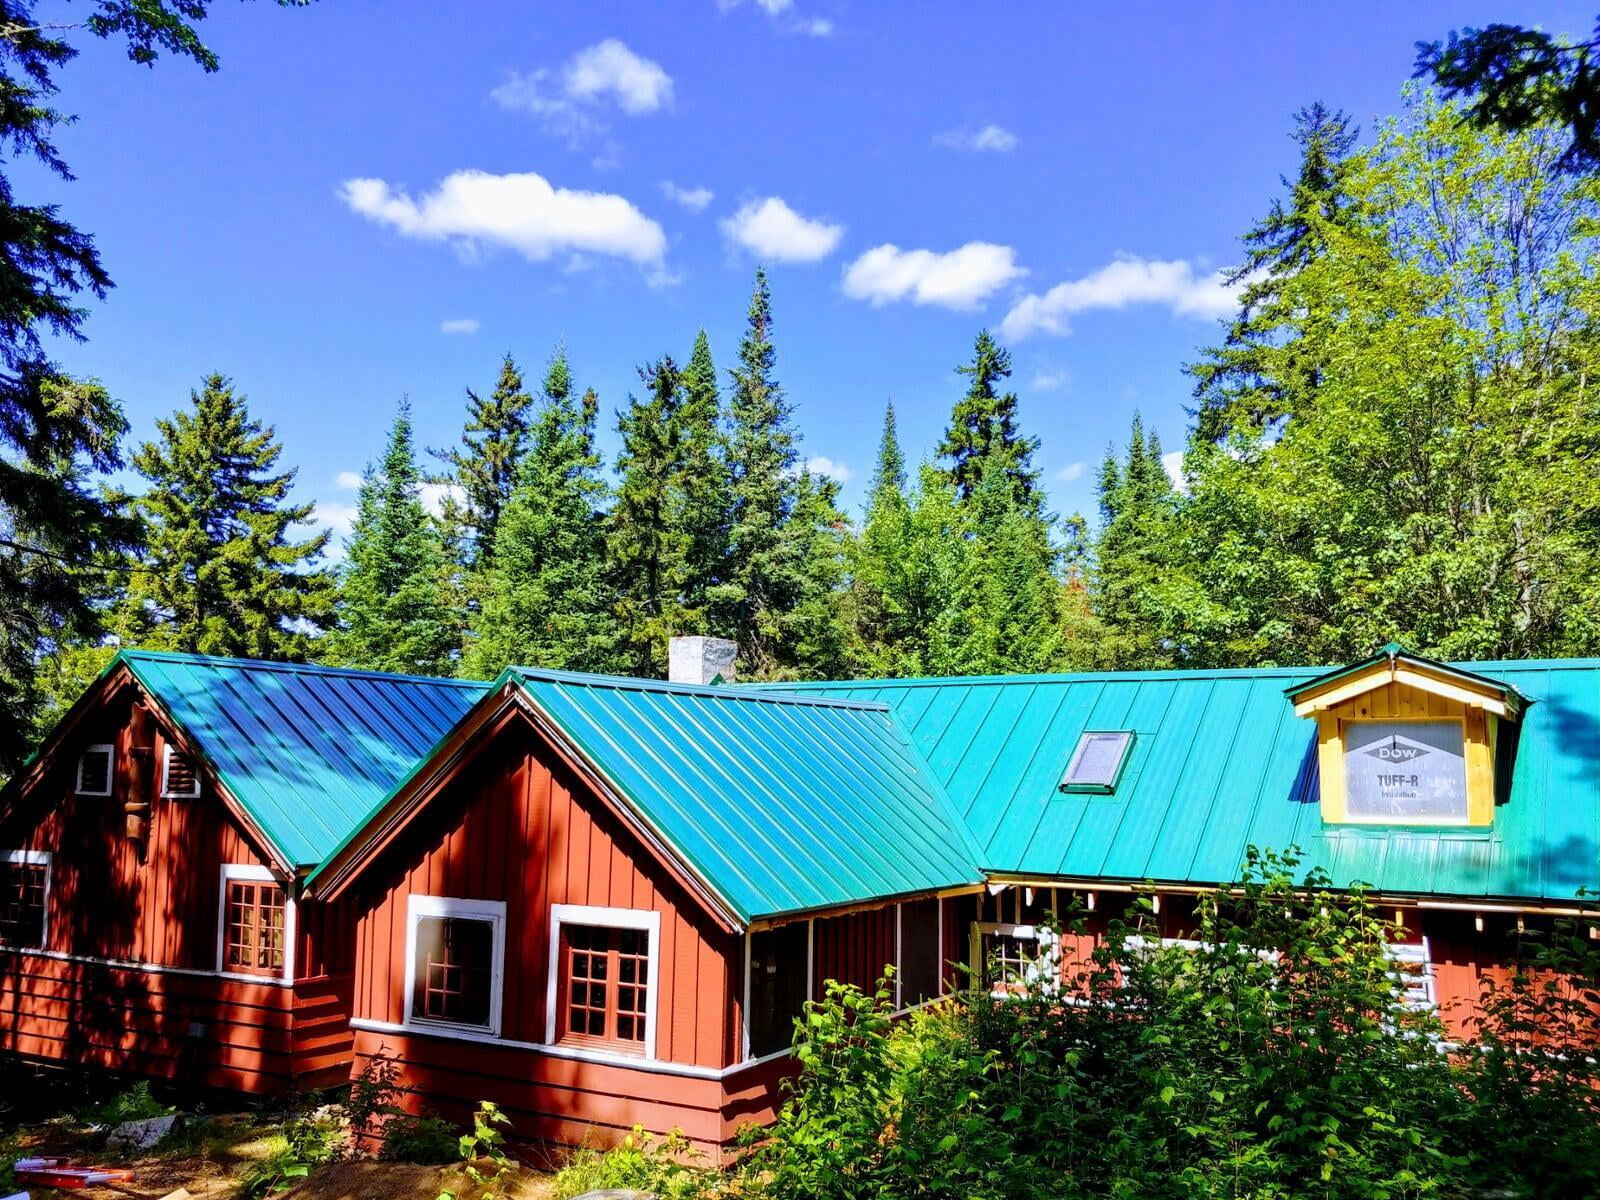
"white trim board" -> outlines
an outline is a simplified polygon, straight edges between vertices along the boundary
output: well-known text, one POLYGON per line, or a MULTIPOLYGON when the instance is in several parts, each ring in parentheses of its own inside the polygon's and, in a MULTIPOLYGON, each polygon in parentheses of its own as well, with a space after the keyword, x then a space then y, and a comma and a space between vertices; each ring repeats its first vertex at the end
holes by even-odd
POLYGON ((566 924, 640 930, 647 934, 647 972, 644 1051, 643 1057, 618 1054, 609 1056, 630 1062, 657 1062, 657 1017, 662 979, 660 971, 660 930, 661 916, 660 911, 603 906, 552 904, 550 908, 550 928, 545 1025, 545 1048, 555 1052, 575 1052, 575 1047, 561 1047, 557 1021, 557 1001, 561 965, 560 943, 562 926, 566 924))
POLYGON ((116 748, 114 744, 94 744, 86 747, 80 755, 76 765, 74 794, 78 796, 101 798, 111 797, 114 789, 116 766, 116 748), (88 791, 83 788, 83 774, 84 760, 89 754, 104 752, 107 756, 106 787, 101 791, 88 791))
POLYGON ((159 797, 165 799, 199 799, 202 793, 202 785, 199 765, 194 756, 176 748, 171 742, 165 742, 164 747, 159 797), (185 793, 177 793, 170 790, 169 780, 171 761, 175 751, 180 755, 190 759, 193 784, 193 790, 185 793))
POLYGON ((506 905, 504 901, 475 900, 412 894, 407 897, 407 914, 404 989, 404 1028, 417 1031, 479 1032, 497 1041, 501 1030, 505 951, 506 905), (416 943, 418 922, 424 918, 476 920, 490 924, 492 932, 489 1022, 486 1026, 460 1024, 416 1016, 413 1010, 416 987, 416 943))
POLYGON ((43 865, 45 869, 45 881, 43 901, 43 918, 40 944, 36 947, 10 946, 0 943, 0 947, 5 949, 43 952, 48 948, 50 941, 51 894, 53 882, 53 857, 52 852, 26 849, 0 851, 0 861, 30 865, 43 865))
POLYGON ((253 864, 223 864, 220 873, 216 936, 216 975, 227 978, 272 982, 278 980, 287 985, 292 985, 295 975, 296 910, 294 897, 270 868, 253 864), (225 970, 228 885, 229 881, 270 882, 276 884, 284 894, 284 965, 280 976, 225 970))
POLYGON ((218 979, 234 982, 281 988, 293 987, 293 981, 271 976, 254 975, 197 968, 189 968, 45 950, 0 946, 0 955, 15 954, 49 959, 57 961, 109 967, 152 974, 218 979))

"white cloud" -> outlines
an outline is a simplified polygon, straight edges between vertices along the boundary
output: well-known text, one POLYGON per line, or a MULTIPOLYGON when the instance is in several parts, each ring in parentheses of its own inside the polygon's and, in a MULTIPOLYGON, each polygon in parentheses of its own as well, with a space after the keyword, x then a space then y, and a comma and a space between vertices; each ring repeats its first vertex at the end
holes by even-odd
POLYGON ((923 249, 905 251, 892 244, 879 245, 865 252, 844 270, 842 287, 846 295, 878 306, 906 298, 919 305, 934 305, 954 309, 973 309, 1007 283, 1027 273, 1016 264, 1012 247, 983 242, 970 242, 954 250, 942 253, 923 249))
POLYGON ((346 470, 338 473, 335 479, 335 486, 342 490, 357 490, 363 485, 364 478, 361 472, 346 470))
POLYGON ((474 334, 480 329, 480 322, 475 318, 455 318, 442 321, 440 327, 441 334, 474 334))
POLYGON ((695 213, 702 212, 714 198, 714 194, 710 189, 700 186, 689 188, 683 187, 671 181, 662 181, 659 186, 665 197, 690 212, 695 213))
POLYGON ((560 68, 542 68, 528 73, 512 72, 490 95, 503 108, 527 112, 541 119, 547 127, 574 140, 605 128, 599 114, 609 105, 635 116, 656 112, 672 104, 673 80, 660 64, 637 54, 614 37, 580 50, 560 68))
POLYGON ((1008 153, 1015 149, 1019 143, 1017 135, 1002 126, 991 123, 976 128, 962 127, 945 131, 935 136, 935 144, 971 152, 985 152, 1008 153))
POLYGON ((1032 380, 1031 385, 1035 390, 1046 391, 1058 389, 1066 385, 1070 377, 1066 371, 1044 368, 1036 372, 1032 380))
POLYGON ((331 531, 336 543, 349 535, 358 514, 358 506, 339 502, 317 501, 312 516, 313 523, 331 531))
MULTIPOLYGON (((793 0, 754 0, 755 7, 760 8, 781 32, 821 38, 831 36, 835 29, 832 21, 825 18, 807 17, 795 12, 793 0)), ((717 8, 725 13, 739 7, 744 0, 717 0, 717 8)))
POLYGON ((731 216, 721 222, 722 231, 733 242, 766 260, 784 262, 813 262, 824 258, 835 249, 844 233, 844 226, 807 218, 798 213, 779 197, 749 200, 731 216))
POLYGON ((842 484, 848 481, 855 474, 845 463, 833 460, 825 456, 814 456, 806 461, 806 468, 814 475, 824 475, 842 484))
POLYGON ((1201 318, 1219 318, 1233 313, 1237 303, 1236 294, 1226 285, 1224 272, 1205 272, 1186 260, 1149 260, 1132 257, 1118 259, 1081 278, 1061 283, 1042 294, 1027 294, 1010 309, 1001 325, 1003 335, 1015 341, 1041 331, 1062 335, 1069 333, 1071 315, 1097 309, 1120 309, 1136 304, 1155 304, 1167 307, 1176 315, 1201 318))
POLYGON ((663 228, 620 195, 556 188, 540 175, 531 172, 499 175, 468 169, 448 175, 433 192, 416 198, 380 179, 360 178, 343 183, 339 197, 355 212, 413 239, 451 242, 470 252, 487 245, 513 249, 531 261, 545 261, 557 254, 594 254, 622 258, 660 271, 667 243, 663 228))
POLYGON ((1162 465, 1176 488, 1180 491, 1186 491, 1187 487, 1184 475, 1184 450, 1175 450, 1162 455, 1162 465))
POLYGON ((465 493, 459 485, 444 483, 434 483, 424 482, 419 485, 420 499, 426 511, 435 517, 441 517, 446 499, 453 499, 459 502, 465 499, 465 493))
POLYGON ((1087 469, 1087 463, 1080 461, 1075 461, 1065 465, 1056 472, 1056 478, 1063 482, 1072 482, 1082 477, 1087 469))

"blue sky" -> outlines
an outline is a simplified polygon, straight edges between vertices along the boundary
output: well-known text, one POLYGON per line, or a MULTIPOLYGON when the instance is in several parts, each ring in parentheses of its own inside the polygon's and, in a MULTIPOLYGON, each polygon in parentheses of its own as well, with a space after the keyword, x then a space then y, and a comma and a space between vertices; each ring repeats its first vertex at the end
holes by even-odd
POLYGON ((536 377, 556 340, 564 339, 578 382, 601 392, 607 452, 637 366, 666 351, 682 360, 704 324, 720 368, 731 366, 755 263, 767 262, 774 292, 779 375, 797 406, 805 456, 830 462, 856 512, 890 396, 910 455, 930 453, 962 383, 953 371, 986 323, 1012 347, 1025 427, 1042 438, 1040 463, 1058 511, 1092 510, 1094 466, 1138 408, 1172 449, 1182 445, 1188 387, 1180 368, 1213 334, 1228 301, 1213 279, 1294 165, 1290 113, 1314 99, 1350 111, 1366 130, 1397 106, 1418 39, 1500 19, 1586 32, 1593 3, 888 5, 851 0, 678 0, 677 4, 323 2, 301 11, 219 2, 204 34, 224 63, 213 77, 178 62, 143 71, 97 43, 62 74, 64 106, 82 119, 59 138, 78 180, 62 185, 23 171, 23 196, 52 199, 95 237, 118 287, 92 314, 87 345, 61 348, 63 363, 110 386, 142 440, 210 369, 229 373, 283 440, 301 490, 336 525, 355 502, 350 477, 378 452, 399 397, 409 394, 422 443, 443 446, 459 433, 465 385, 488 388, 507 349, 536 377))

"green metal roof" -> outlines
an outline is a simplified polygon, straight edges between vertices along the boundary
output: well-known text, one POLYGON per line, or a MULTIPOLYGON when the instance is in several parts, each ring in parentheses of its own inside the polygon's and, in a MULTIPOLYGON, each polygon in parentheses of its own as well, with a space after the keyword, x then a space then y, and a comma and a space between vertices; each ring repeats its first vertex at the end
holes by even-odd
POLYGON ((743 920, 982 882, 973 844, 941 787, 885 704, 722 687, 695 687, 616 677, 514 669, 501 678, 514 681, 695 873, 743 920))
POLYGON ((155 701, 190 738, 226 788, 287 863, 298 867, 318 864, 352 832, 489 688, 485 683, 126 649, 106 669, 125 664, 155 701))
POLYGON ((1340 886, 1360 881, 1389 894, 1569 901, 1579 888, 1600 884, 1600 659, 1459 664, 1456 668, 1512 686, 1528 701, 1519 723, 1504 728, 1515 741, 1511 785, 1488 830, 1326 826, 1320 815, 1314 721, 1295 717, 1284 691, 1323 673, 1316 670, 1268 669, 850 682, 782 686, 796 694, 883 701, 892 707, 981 845, 981 865, 993 873, 1209 884, 1236 879, 1246 846, 1301 847, 1307 864, 1326 867, 1340 886), (1064 794, 1057 786, 1082 731, 1135 730, 1130 759, 1113 795, 1064 794))

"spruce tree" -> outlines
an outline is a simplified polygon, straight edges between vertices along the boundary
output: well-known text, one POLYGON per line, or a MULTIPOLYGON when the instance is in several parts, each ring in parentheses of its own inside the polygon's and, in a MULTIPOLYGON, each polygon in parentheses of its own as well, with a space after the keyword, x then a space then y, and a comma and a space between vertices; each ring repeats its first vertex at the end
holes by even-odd
POLYGON ((796 594, 792 541, 783 534, 796 500, 795 469, 798 458, 791 406, 774 376, 775 348, 772 339, 771 295, 765 271, 758 270, 736 365, 732 372, 729 455, 731 474, 732 516, 727 583, 718 593, 739 646, 741 669, 758 677, 770 673, 777 665, 781 618, 796 594))
POLYGON ((721 399, 708 337, 703 329, 698 332, 688 362, 681 372, 682 402, 677 410, 678 452, 674 477, 674 521, 686 540, 682 601, 688 618, 704 634, 725 634, 729 628, 714 610, 713 599, 727 572, 733 501, 725 440, 721 426, 721 399))
POLYGON ((605 569, 604 483, 600 477, 601 459, 595 444, 598 398, 592 388, 574 401, 565 359, 559 353, 546 376, 544 404, 533 423, 529 447, 515 488, 501 518, 483 600, 480 635, 467 651, 467 674, 490 678, 507 665, 517 664, 559 669, 604 671, 618 668, 613 604, 605 569))
POLYGON ((1049 523, 1017 503, 1011 482, 1003 472, 987 471, 981 475, 977 491, 965 506, 964 516, 971 547, 961 598, 967 606, 966 639, 959 651, 962 673, 996 674, 1058 670, 1064 653, 1061 628, 1062 584, 1055 571, 1058 553, 1051 544, 1049 523))
POLYGON ((628 408, 619 414, 618 425, 622 446, 616 466, 619 481, 609 523, 607 553, 614 592, 623 665, 634 674, 659 675, 665 665, 667 638, 676 633, 691 632, 683 623, 681 589, 690 543, 677 519, 676 482, 680 468, 679 425, 683 393, 679 369, 669 355, 638 371, 645 390, 642 397, 630 396, 628 408))
POLYGON ((135 503, 146 524, 149 540, 119 622, 133 640, 156 649, 301 661, 312 651, 311 635, 331 618, 332 582, 318 564, 329 536, 324 532, 296 540, 294 530, 309 521, 313 505, 287 503, 296 471, 274 471, 282 452, 273 429, 250 418, 245 400, 225 377, 213 372, 191 396, 189 406, 156 423, 160 438, 142 445, 131 464, 151 486, 135 503))
POLYGON ((440 675, 451 673, 458 639, 455 618, 445 597, 445 551, 437 525, 421 504, 421 479, 413 445, 409 402, 401 402, 381 464, 368 467, 359 495, 357 520, 346 543, 347 557, 340 578, 339 626, 326 640, 326 660, 342 665, 411 674, 440 675))
POLYGON ((839 483, 802 467, 795 481, 795 499, 789 518, 782 530, 784 558, 790 573, 790 600, 780 616, 772 673, 801 678, 836 678, 846 674, 850 636, 842 592, 848 569, 848 521, 838 506, 839 483))
POLYGON ((916 594, 916 575, 912 558, 913 511, 906 495, 905 459, 898 438, 894 406, 891 400, 886 409, 875 471, 870 485, 864 520, 859 534, 851 543, 850 604, 855 668, 865 674, 891 676, 916 673, 919 667, 920 625, 927 615, 919 610, 916 594))
MULTIPOLYGON (((521 460, 528 442, 534 402, 510 353, 504 355, 497 383, 487 399, 467 388, 467 417, 458 447, 433 453, 449 470, 432 482, 451 484, 458 494, 446 515, 447 523, 453 519, 461 525, 464 566, 469 574, 485 574, 492 563, 498 524, 518 480, 521 460)), ((564 351, 559 348, 546 379, 546 399, 565 398, 571 387, 564 351)))
POLYGON ((1141 417, 1135 413, 1124 457, 1109 450, 1102 466, 1099 483, 1100 528, 1095 546, 1091 591, 1096 612, 1110 634, 1107 649, 1111 665, 1122 668, 1149 668, 1171 665, 1174 649, 1162 635, 1170 623, 1162 609, 1161 595, 1173 585, 1172 558, 1178 495, 1164 466, 1159 438, 1153 432, 1147 435, 1141 417))
POLYGON ((1266 217, 1243 235, 1244 261, 1228 275, 1229 285, 1243 285, 1239 309, 1221 345, 1207 350, 1203 360, 1189 367, 1198 404, 1196 436, 1219 443, 1236 431, 1254 436, 1310 398, 1323 372, 1317 356, 1292 354, 1296 332, 1308 313, 1288 293, 1288 283, 1328 250, 1329 231, 1354 227, 1357 216, 1349 187, 1357 131, 1346 114, 1315 103, 1295 113, 1293 138, 1301 150, 1297 179, 1281 181, 1289 196, 1273 200, 1266 217))
POLYGON ((938 454, 949 461, 948 474, 962 502, 973 499, 988 472, 999 472, 1006 478, 1012 504, 1035 516, 1042 511, 1043 500, 1032 458, 1039 440, 1022 436, 1018 424, 1018 398, 1014 392, 999 389, 1012 372, 1010 354, 984 329, 977 334, 972 361, 956 369, 970 380, 966 394, 957 402, 938 454))

